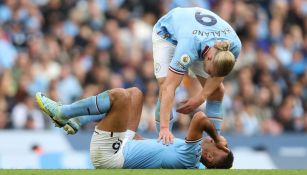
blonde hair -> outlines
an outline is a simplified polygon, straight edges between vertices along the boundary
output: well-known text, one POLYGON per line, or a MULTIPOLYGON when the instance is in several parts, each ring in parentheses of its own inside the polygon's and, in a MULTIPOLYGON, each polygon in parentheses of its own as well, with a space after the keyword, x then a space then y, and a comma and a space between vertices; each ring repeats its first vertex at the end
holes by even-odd
POLYGON ((220 77, 225 76, 230 73, 234 66, 235 62, 235 57, 232 52, 229 51, 230 47, 230 42, 228 41, 217 41, 214 45, 213 47, 217 49, 217 52, 215 53, 213 62, 215 69, 216 74, 220 77))

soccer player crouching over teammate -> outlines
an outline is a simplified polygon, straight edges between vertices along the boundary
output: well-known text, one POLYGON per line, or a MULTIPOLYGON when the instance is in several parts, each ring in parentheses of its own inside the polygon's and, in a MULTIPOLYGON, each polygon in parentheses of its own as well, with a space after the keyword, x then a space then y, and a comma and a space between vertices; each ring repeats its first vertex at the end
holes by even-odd
MULTIPOLYGON (((156 107, 156 119, 157 127, 160 131, 158 139, 167 144, 172 143, 173 137, 171 132, 170 123, 172 123, 173 117, 171 112, 176 88, 180 85, 185 74, 196 76, 202 87, 202 89, 183 103, 177 110, 177 112, 188 114, 190 113, 206 101, 206 108, 205 113, 214 124, 217 131, 220 132, 223 118, 221 111, 222 101, 224 94, 224 87, 222 82, 225 76, 230 73, 241 50, 241 43, 239 38, 233 28, 224 20, 216 14, 211 11, 197 7, 191 8, 175 8, 170 11, 159 19, 153 28, 152 36, 155 76, 158 80, 160 92, 156 107)), ((192 85, 190 91, 195 91, 192 85)))
POLYGON ((40 93, 36 94, 37 101, 41 109, 60 127, 64 127, 65 130, 72 134, 77 132, 81 125, 93 121, 99 121, 92 136, 90 148, 91 159, 95 168, 126 168, 133 169, 156 168, 181 169, 193 169, 198 168, 201 162, 208 168, 221 168, 226 169, 231 167, 233 162, 233 154, 226 146, 227 142, 223 137, 218 135, 213 125, 203 112, 199 112, 194 115, 189 127, 187 135, 185 140, 179 139, 174 139, 174 143, 168 146, 158 142, 154 139, 135 140, 140 137, 135 132, 139 123, 142 107, 142 102, 143 96, 140 90, 136 88, 130 88, 128 89, 112 89, 99 94, 96 96, 92 96, 68 105, 62 105, 52 100, 40 93), (212 139, 202 139, 204 130, 212 139))

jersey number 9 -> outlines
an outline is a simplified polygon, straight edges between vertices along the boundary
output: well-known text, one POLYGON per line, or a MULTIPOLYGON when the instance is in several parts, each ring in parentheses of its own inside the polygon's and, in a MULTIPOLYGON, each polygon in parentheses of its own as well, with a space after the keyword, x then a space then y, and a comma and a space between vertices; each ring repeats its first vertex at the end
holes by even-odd
POLYGON ((196 21, 203 25, 208 26, 212 26, 216 24, 217 23, 217 19, 216 18, 212 16, 207 14, 202 14, 201 12, 197 12, 196 11, 195 16, 196 21))
POLYGON ((121 146, 122 142, 123 141, 119 139, 113 143, 112 147, 115 151, 114 155, 115 154, 119 151, 119 150, 121 146))

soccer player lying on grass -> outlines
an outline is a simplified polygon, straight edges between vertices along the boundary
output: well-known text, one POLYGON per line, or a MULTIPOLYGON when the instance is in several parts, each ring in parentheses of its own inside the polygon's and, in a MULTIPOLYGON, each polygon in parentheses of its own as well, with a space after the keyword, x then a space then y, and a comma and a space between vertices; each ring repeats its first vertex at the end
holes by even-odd
POLYGON ((41 109, 60 127, 64 127, 65 130, 71 133, 76 132, 78 127, 87 122, 102 118, 96 126, 92 138, 90 148, 91 159, 95 168, 126 168, 133 169, 158 168, 179 169, 198 168, 201 161, 207 168, 231 168, 233 160, 233 153, 226 147, 227 143, 223 137, 218 135, 213 125, 203 112, 199 112, 194 115, 192 120, 185 140, 179 139, 175 139, 173 144, 169 145, 165 145, 155 139, 135 140, 137 136, 135 133, 139 123, 142 106, 142 100, 143 96, 140 90, 136 88, 130 88, 128 89, 112 89, 99 94, 76 102, 69 105, 62 105, 52 100, 40 93, 36 94, 37 101, 41 109), (206 139, 202 140, 203 130, 213 139, 206 139))

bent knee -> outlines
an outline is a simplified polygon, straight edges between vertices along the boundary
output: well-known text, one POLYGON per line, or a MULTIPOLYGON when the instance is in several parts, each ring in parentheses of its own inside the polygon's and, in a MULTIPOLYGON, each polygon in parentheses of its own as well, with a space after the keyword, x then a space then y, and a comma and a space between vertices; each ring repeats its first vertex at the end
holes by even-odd
POLYGON ((139 88, 135 87, 133 87, 126 90, 128 91, 130 96, 133 97, 137 97, 142 98, 143 97, 143 93, 142 92, 139 88))
POLYGON ((125 101, 130 99, 130 97, 129 93, 126 89, 120 88, 116 88, 111 90, 110 89, 109 94, 111 101, 125 101))

